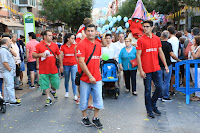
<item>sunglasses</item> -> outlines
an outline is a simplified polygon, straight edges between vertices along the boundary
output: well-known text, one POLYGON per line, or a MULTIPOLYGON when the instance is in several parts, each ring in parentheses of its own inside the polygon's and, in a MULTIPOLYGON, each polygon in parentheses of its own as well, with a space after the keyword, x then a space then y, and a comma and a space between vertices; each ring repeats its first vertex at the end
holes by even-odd
POLYGON ((143 26, 144 28, 148 28, 152 26, 143 26))

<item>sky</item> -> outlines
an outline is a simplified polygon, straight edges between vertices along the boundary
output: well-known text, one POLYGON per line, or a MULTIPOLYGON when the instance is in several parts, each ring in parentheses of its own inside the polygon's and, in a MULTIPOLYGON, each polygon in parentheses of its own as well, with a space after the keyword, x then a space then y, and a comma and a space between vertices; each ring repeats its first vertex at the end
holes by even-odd
POLYGON ((108 3, 112 1, 113 0, 94 0, 94 3, 93 8, 101 8, 106 7, 107 8, 108 7, 108 3))

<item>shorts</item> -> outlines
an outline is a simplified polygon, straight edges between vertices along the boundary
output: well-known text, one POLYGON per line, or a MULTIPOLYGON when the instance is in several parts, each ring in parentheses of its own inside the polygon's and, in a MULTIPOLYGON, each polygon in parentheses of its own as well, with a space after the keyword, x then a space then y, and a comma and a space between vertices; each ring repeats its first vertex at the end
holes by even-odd
POLYGON ((171 65, 172 63, 172 75, 175 75, 175 66, 176 62, 172 62, 171 65))
POLYGON ((87 83, 83 81, 80 81, 80 87, 79 85, 80 95, 80 102, 79 107, 82 111, 86 110, 88 106, 88 101, 90 93, 91 94, 93 99, 93 103, 94 107, 98 109, 102 109, 103 107, 102 91, 102 81, 97 81, 96 84, 87 83))
POLYGON ((20 66, 20 71, 25 71, 25 65, 23 60, 20 64, 21 68, 20 66))
POLYGON ((36 70, 36 61, 32 62, 28 62, 27 65, 28 71, 32 71, 36 70))
POLYGON ((40 86, 41 87, 39 88, 44 90, 50 88, 50 84, 51 86, 52 87, 56 89, 59 89, 60 81, 60 79, 58 73, 54 74, 40 74, 39 82, 40 86))

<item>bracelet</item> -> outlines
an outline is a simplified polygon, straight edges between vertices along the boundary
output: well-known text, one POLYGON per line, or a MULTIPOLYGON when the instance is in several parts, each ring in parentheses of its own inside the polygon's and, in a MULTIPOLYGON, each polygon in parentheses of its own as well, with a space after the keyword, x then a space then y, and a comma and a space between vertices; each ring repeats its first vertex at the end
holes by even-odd
POLYGON ((94 76, 90 76, 89 79, 93 77, 94 76))

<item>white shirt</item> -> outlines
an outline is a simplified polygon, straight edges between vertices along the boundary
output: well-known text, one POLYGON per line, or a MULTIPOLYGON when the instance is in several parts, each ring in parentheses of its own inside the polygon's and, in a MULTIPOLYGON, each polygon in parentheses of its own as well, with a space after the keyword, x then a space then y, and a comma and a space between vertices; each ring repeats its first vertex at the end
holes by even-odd
MULTIPOLYGON (((178 56, 179 42, 178 38, 174 36, 169 39, 168 40, 169 43, 171 43, 173 52, 176 56, 177 58, 178 56)), ((176 62, 178 61, 174 60, 171 56, 170 59, 171 57, 171 62, 176 62)))
POLYGON ((0 78, 3 78, 1 72, 0 74, 0 78))
POLYGON ((102 54, 106 53, 109 54, 109 59, 111 59, 115 57, 116 59, 119 55, 118 54, 119 47, 114 43, 111 43, 108 49, 108 47, 103 47, 101 48, 102 52, 101 50, 102 54))
POLYGON ((12 47, 15 51, 17 55, 18 56, 14 57, 15 63, 17 64, 21 63, 21 60, 19 52, 19 48, 16 42, 15 44, 12 43, 11 45, 12 47))

